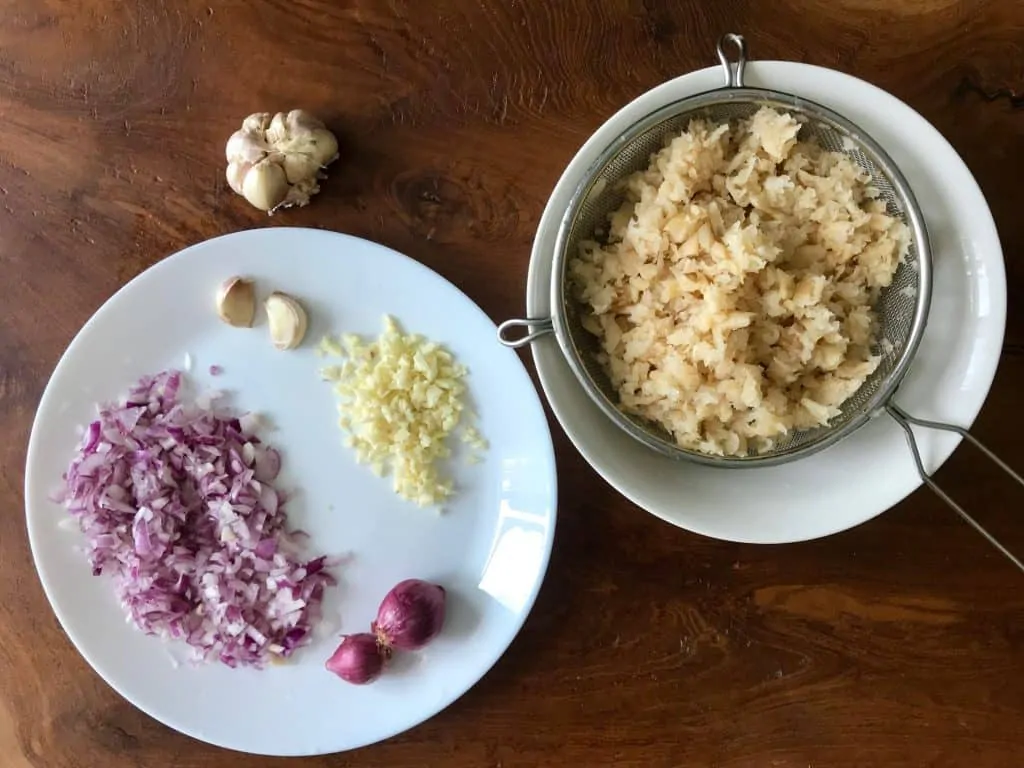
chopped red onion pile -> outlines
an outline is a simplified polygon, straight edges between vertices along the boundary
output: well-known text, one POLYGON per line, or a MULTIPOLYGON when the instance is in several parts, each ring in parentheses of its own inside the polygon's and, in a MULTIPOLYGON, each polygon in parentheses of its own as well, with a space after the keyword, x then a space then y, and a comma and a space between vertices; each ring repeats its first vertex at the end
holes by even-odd
POLYGON ((286 657, 309 641, 325 586, 335 583, 322 556, 307 562, 299 560, 296 540, 302 533, 286 531, 285 497, 271 485, 280 470, 280 456, 252 433, 258 420, 251 415, 236 417, 217 405, 215 397, 198 398, 193 402, 181 396, 182 376, 175 370, 140 379, 121 403, 102 407, 85 432, 79 452, 69 466, 61 499, 88 538, 88 552, 94 574, 112 573, 118 597, 130 620, 148 634, 185 640, 193 648, 194 658, 261 667, 272 659, 286 657))

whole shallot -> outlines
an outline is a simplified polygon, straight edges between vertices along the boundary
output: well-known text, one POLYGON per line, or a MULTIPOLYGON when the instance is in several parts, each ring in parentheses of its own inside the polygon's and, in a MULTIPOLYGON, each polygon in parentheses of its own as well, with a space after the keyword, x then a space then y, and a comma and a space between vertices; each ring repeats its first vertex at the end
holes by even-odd
POLYGON ((325 664, 326 669, 348 682, 360 685, 370 683, 379 677, 384 668, 386 652, 379 644, 375 636, 367 632, 345 636, 339 646, 325 664))
POLYGON ((444 625, 446 594, 444 587, 417 579, 407 579, 396 585, 384 598, 379 608, 376 619, 370 627, 382 647, 406 650, 417 650, 425 646, 438 635, 444 625))

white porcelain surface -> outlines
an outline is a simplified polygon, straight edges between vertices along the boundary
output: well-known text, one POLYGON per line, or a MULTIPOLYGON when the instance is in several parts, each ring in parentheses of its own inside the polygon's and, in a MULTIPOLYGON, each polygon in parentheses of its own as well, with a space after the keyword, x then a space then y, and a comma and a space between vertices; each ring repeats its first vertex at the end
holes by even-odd
MULTIPOLYGON (((637 505, 672 524, 711 537, 742 542, 773 543, 803 540, 829 535, 867 521, 903 499, 921 484, 902 431, 888 416, 881 415, 842 442, 815 456, 776 468, 719 470, 674 461, 650 451, 616 428, 589 399, 572 374, 552 336, 533 343, 533 353, 543 387, 557 418, 576 447, 603 478, 637 505)), ((932 307, 922 344, 895 401, 913 415, 968 426, 973 422, 991 386, 1002 345, 1006 313, 1005 271, 995 225, 979 188, 957 153, 929 123, 898 99, 863 81, 831 70, 791 62, 753 62, 747 65, 745 84, 798 94, 827 106, 855 122, 882 145, 905 174, 919 202, 929 230, 935 269, 932 307)), ((527 290, 527 314, 534 319, 551 315, 551 261, 557 227, 580 177, 604 147, 640 117, 671 101, 722 86, 721 69, 713 67, 678 78, 650 91, 620 110, 583 146, 558 183, 544 212, 532 253, 527 290)), ((960 441, 955 435, 916 430, 926 466, 934 472, 960 441)))
POLYGON ((512 641, 533 604, 547 565, 555 528, 556 478, 550 435, 537 393, 517 356, 495 342, 496 327, 476 305, 443 278, 398 253, 363 240, 316 230, 278 228, 249 231, 204 242, 162 261, 123 288, 86 324, 60 361, 41 401, 30 441, 26 474, 26 511, 33 552, 44 588, 66 633, 97 672, 129 701, 164 723, 196 738, 234 749, 265 754, 300 755, 340 751, 383 739, 416 725, 452 702, 484 675, 512 641), (96 401, 117 397, 139 375, 182 365, 189 354, 196 382, 232 392, 238 406, 266 414, 276 427, 266 438, 283 452, 282 486, 298 491, 289 505, 291 523, 309 532, 315 552, 351 556, 349 564, 335 569, 341 584, 325 593, 325 621, 314 644, 302 650, 291 664, 259 671, 174 663, 182 649, 140 634, 125 623, 106 577, 92 577, 85 557, 76 550, 82 534, 58 525, 67 514, 48 499, 77 444, 76 427, 90 421, 96 401), (470 369, 469 381, 482 432, 491 443, 484 464, 454 463, 459 494, 442 515, 405 503, 392 494, 388 480, 376 478, 342 446, 332 392, 319 378, 315 343, 327 330, 378 334, 383 313, 392 313, 406 328, 447 344, 470 369), (421 653, 403 655, 380 680, 363 688, 344 683, 322 668, 342 632, 366 631, 386 590, 407 576, 437 581, 449 589, 448 618, 442 635, 421 653), (264 294, 272 287, 300 296, 311 312, 310 341, 299 351, 281 353, 270 347, 265 321, 252 330, 230 328, 216 318, 213 295, 222 280, 236 274, 254 277, 264 294), (224 374, 214 379, 207 373, 211 364, 223 366, 224 374))

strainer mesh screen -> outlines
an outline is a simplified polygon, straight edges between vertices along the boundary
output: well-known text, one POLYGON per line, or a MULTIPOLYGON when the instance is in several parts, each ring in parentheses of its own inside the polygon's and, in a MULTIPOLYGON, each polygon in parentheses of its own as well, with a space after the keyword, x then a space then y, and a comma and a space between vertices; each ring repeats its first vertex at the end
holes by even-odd
MULTIPOLYGON (((568 281, 567 263, 577 255, 580 240, 595 239, 595 232, 607 232, 609 213, 618 209, 625 197, 619 182, 632 173, 647 167, 652 154, 662 148, 666 138, 685 130, 691 119, 698 118, 717 123, 737 121, 750 116, 764 105, 788 112, 803 124, 798 138, 845 154, 871 174, 871 184, 878 189, 890 215, 901 218, 914 232, 906 213, 908 205, 880 169, 885 165, 870 148, 865 146, 853 131, 820 115, 799 98, 777 94, 770 97, 738 99, 730 92, 717 101, 704 99, 697 108, 676 112, 630 136, 623 137, 621 147, 590 174, 563 224, 561 263, 561 303, 569 345, 586 377, 585 385, 614 408, 618 398, 596 358, 599 347, 596 339, 581 326, 578 308, 568 281)), ((829 426, 793 433, 778 441, 770 453, 776 454, 801 451, 873 408, 888 394, 891 376, 908 350, 912 336, 920 282, 918 242, 914 236, 905 261, 896 272, 892 285, 883 291, 876 309, 879 325, 875 352, 881 360, 877 369, 843 407, 829 426)), ((674 445, 674 439, 660 428, 614 409, 617 417, 626 419, 652 437, 674 445)))

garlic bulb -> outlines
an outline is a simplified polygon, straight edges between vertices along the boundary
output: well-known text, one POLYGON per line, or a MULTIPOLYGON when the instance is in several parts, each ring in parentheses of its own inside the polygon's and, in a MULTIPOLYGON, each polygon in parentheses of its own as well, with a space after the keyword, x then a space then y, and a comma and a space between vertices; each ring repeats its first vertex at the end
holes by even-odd
POLYGON ((256 208, 272 213, 280 207, 303 206, 309 203, 311 196, 319 191, 319 180, 325 177, 322 169, 338 158, 338 142, 322 122, 303 110, 293 110, 287 113, 254 113, 244 120, 241 128, 230 137, 226 146, 227 171, 226 178, 232 189, 256 208))

